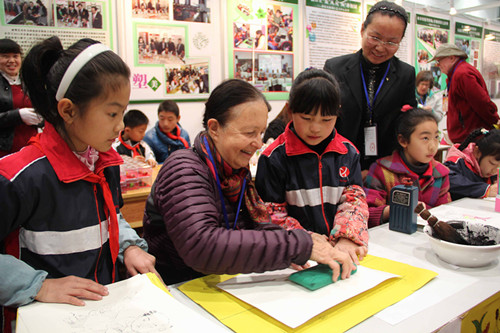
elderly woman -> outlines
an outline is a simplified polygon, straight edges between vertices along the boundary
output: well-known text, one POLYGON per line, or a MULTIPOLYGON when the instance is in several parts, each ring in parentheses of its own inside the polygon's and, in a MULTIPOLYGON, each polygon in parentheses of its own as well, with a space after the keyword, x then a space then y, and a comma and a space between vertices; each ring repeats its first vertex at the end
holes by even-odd
POLYGON ((422 71, 417 74, 416 81, 416 92, 415 94, 418 105, 418 107, 432 112, 438 121, 438 122, 442 120, 443 116, 442 104, 443 96, 442 92, 436 92, 432 90, 434 83, 434 78, 431 71, 422 71))
POLYGON ((205 130, 197 136, 192 148, 174 152, 165 162, 156 180, 147 203, 144 221, 144 238, 148 241, 150 252, 157 257, 157 269, 166 283, 171 284, 209 274, 231 274, 269 271, 287 268, 291 265, 300 269, 306 264, 308 259, 327 264, 332 268, 334 281, 339 275, 342 264, 342 278, 348 278, 355 265, 348 255, 332 247, 325 236, 300 230, 287 231, 271 223, 277 216, 270 216, 266 206, 257 194, 248 169, 249 160, 257 149, 262 146, 261 136, 266 128, 269 106, 262 94, 250 84, 242 80, 232 79, 223 82, 214 89, 207 102, 203 122, 205 130))
POLYGON ((35 113, 30 101, 23 92, 19 73, 21 66, 21 48, 15 41, 8 39, 0 39, 0 143, 0 157, 4 156, 17 151, 26 145, 29 139, 37 133, 36 125, 40 124, 43 119, 35 113))

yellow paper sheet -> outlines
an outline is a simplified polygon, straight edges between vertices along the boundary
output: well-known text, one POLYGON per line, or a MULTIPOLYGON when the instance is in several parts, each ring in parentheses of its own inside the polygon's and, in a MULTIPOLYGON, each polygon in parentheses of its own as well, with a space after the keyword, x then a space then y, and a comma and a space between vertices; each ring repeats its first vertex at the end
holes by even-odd
POLYGON ((218 283, 234 277, 229 275, 211 275, 187 282, 178 289, 209 312, 225 325, 237 332, 320 332, 343 332, 354 326, 385 308, 403 299, 424 285, 437 275, 437 273, 398 262, 374 256, 369 255, 360 263, 366 267, 392 273, 401 277, 390 279, 381 284, 322 313, 295 329, 290 328, 259 310, 249 305, 216 287, 218 283))

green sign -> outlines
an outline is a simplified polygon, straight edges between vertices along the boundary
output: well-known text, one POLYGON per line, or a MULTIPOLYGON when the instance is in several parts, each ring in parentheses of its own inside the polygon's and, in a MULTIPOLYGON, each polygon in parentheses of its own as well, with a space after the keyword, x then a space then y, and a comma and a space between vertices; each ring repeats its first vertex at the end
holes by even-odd
POLYGON ((352 1, 332 0, 306 0, 306 5, 308 6, 338 11, 359 14, 361 11, 361 2, 352 1))
POLYGON ((463 36, 466 36, 476 38, 481 38, 482 36, 482 27, 456 22, 455 27, 455 34, 463 36))
POLYGON ((416 16, 416 24, 426 26, 438 28, 447 30, 450 29, 450 22, 449 20, 432 17, 427 16, 418 14, 416 16))

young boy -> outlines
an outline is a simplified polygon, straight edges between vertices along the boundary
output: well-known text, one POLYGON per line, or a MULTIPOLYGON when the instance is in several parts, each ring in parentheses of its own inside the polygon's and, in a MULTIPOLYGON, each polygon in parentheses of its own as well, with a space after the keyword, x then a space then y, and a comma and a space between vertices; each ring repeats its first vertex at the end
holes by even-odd
POLYGON ((188 133, 183 129, 182 129, 178 123, 180 119, 179 108, 176 102, 172 100, 165 100, 158 106, 158 120, 154 127, 147 132, 143 140, 152 148, 158 163, 162 164, 165 160, 173 151, 181 149, 186 149, 190 147, 190 141, 188 133))
POLYGON ((124 123, 124 129, 120 134, 117 140, 113 144, 113 148, 121 155, 126 155, 147 163, 153 167, 157 165, 154 153, 146 142, 142 141, 146 132, 149 121, 146 115, 139 110, 130 110, 125 114, 123 119, 124 123))
POLYGON ((358 258, 362 259, 367 252, 368 234, 367 230, 368 208, 362 182, 358 151, 352 143, 337 133, 334 129, 340 105, 340 91, 338 83, 332 75, 322 70, 310 69, 301 73, 294 82, 289 97, 288 106, 292 121, 285 130, 262 154, 259 160, 255 183, 259 194, 264 201, 272 203, 271 207, 298 220, 299 224, 286 224, 282 226, 288 229, 301 228, 328 236, 335 247, 348 253, 355 263, 359 263, 358 258))

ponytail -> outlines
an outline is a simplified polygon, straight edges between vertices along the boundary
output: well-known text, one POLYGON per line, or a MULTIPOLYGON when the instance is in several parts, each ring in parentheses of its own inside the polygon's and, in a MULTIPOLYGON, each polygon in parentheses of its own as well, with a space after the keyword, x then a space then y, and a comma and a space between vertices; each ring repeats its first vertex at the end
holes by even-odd
POLYGON ((475 142, 481 154, 480 162, 483 157, 488 156, 494 156, 497 161, 500 161, 500 130, 496 129, 490 130, 489 131, 483 128, 473 130, 465 140, 458 148, 458 149, 462 151, 469 146, 470 142, 475 142), (479 140, 476 139, 483 135, 479 140))
POLYGON ((49 98, 55 95, 56 88, 49 78, 49 73, 51 69, 61 56, 63 49, 62 45, 58 37, 54 36, 34 46, 30 51, 24 60, 21 70, 21 76, 25 91, 29 96, 32 103, 37 112, 47 121, 55 125, 61 120, 57 113, 57 110, 55 98, 49 98))

